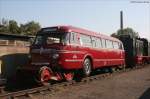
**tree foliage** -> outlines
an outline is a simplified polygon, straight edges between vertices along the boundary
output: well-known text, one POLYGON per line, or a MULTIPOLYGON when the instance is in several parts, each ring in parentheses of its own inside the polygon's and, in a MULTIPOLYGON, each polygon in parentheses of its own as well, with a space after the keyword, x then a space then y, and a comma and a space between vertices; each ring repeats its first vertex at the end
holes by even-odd
POLYGON ((14 34, 16 33, 17 35, 19 32, 19 28, 17 22, 13 20, 11 20, 10 19, 9 24, 8 28, 9 26, 9 31, 14 34))
POLYGON ((113 37, 114 37, 118 38, 119 36, 128 35, 132 38, 136 38, 140 36, 139 35, 138 32, 136 32, 131 28, 128 27, 122 30, 120 29, 116 32, 118 33, 114 33, 110 35, 113 37))
POLYGON ((24 24, 17 25, 19 24, 14 20, 9 20, 9 21, 5 19, 2 19, 0 23, 0 33, 10 33, 14 34, 29 35, 35 35, 37 31, 41 28, 39 23, 37 22, 31 21, 24 24))
POLYGON ((9 26, 8 20, 6 20, 3 18, 0 22, 0 33, 3 32, 7 33, 8 31, 9 33, 9 29, 8 24, 9 26))
POLYGON ((20 27, 20 31, 24 34, 31 35, 35 35, 36 33, 40 28, 40 27, 39 23, 32 21, 30 22, 29 22, 25 24, 21 24, 20 27))

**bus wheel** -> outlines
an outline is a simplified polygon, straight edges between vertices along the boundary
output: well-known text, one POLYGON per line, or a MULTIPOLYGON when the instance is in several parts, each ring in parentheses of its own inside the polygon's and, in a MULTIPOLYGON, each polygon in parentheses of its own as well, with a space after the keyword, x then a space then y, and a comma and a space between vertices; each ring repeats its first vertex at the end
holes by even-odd
POLYGON ((45 66, 41 68, 39 72, 39 80, 42 85, 48 85, 49 83, 50 77, 51 79, 52 74, 51 70, 46 66, 45 66))
POLYGON ((83 75, 86 77, 90 75, 91 71, 91 62, 89 58, 87 58, 84 60, 83 67, 83 75))

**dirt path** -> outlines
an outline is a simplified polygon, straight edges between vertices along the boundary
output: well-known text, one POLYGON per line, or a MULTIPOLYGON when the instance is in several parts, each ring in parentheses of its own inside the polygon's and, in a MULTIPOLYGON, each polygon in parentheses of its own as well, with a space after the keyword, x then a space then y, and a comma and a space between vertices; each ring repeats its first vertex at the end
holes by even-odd
POLYGON ((57 93, 53 95, 49 96, 48 95, 42 98, 51 99, 150 99, 150 66, 146 67, 145 68, 132 71, 113 76, 107 79, 95 81, 83 85, 77 86, 71 86, 71 87, 57 93))

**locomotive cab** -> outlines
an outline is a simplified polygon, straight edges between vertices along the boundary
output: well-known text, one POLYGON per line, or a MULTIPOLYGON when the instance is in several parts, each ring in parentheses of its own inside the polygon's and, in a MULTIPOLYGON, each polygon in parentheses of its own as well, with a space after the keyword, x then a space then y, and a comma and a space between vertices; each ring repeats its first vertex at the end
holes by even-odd
POLYGON ((58 32, 49 32, 45 31, 47 32, 40 31, 40 33, 39 31, 34 42, 30 49, 31 60, 31 64, 34 65, 52 65, 50 66, 56 65, 57 62, 60 57, 59 51, 64 49, 66 45, 67 45, 69 41, 68 37, 68 33, 58 32))
POLYGON ((53 27, 49 28, 44 28, 40 30, 37 34, 35 39, 30 48, 29 59, 30 57, 30 62, 28 66, 25 66, 20 68, 19 67, 20 71, 26 72, 23 74, 28 74, 33 75, 35 80, 41 83, 47 82, 50 80, 61 80, 63 79, 70 80, 73 78, 73 74, 69 72, 64 70, 62 64, 63 59, 62 58, 61 51, 66 49, 68 44, 69 44, 69 34, 68 32, 64 30, 60 30, 59 27, 53 27))

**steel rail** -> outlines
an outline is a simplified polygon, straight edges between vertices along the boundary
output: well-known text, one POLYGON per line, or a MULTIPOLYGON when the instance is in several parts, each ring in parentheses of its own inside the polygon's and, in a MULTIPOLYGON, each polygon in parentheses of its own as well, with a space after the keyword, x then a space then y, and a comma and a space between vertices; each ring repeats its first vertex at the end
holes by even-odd
POLYGON ((139 69, 149 66, 147 65, 145 66, 141 65, 143 66, 138 66, 131 69, 131 68, 126 69, 122 70, 112 73, 108 73, 100 74, 88 77, 82 79, 81 81, 77 82, 73 80, 74 81, 66 82, 58 83, 51 85, 43 86, 30 89, 23 90, 15 92, 5 93, 4 91, 1 95, 0 93, 0 99, 19 99, 16 97, 20 97, 24 96, 32 99, 36 99, 36 97, 34 95, 35 93, 43 95, 46 93, 53 94, 58 91, 61 91, 62 88, 67 88, 68 86, 77 85, 84 84, 92 81, 99 80, 100 80, 111 77, 115 75, 117 75, 121 73, 129 72, 130 71, 139 69))

